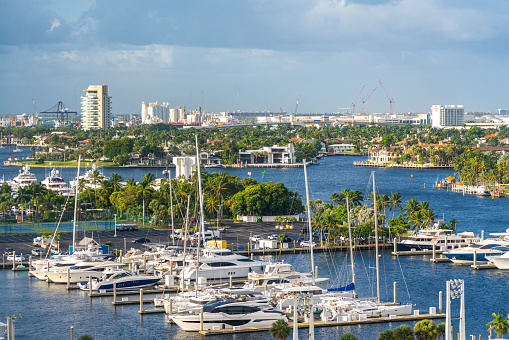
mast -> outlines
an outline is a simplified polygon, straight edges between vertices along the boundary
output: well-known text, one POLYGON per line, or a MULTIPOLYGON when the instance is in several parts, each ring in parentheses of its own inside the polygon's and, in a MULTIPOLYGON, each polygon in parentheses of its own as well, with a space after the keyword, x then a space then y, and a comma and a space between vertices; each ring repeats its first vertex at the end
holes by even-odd
POLYGON ((306 165, 306 161, 304 158, 303 162, 304 168, 305 181, 306 193, 306 203, 308 219, 308 224, 310 243, 311 268, 312 276, 312 284, 315 285, 315 269, 314 265, 313 246, 312 234, 311 217, 311 212, 309 200, 309 197, 308 182, 306 165))
MULTIPOLYGON (((354 285, 355 288, 355 273, 354 265, 353 246, 352 244, 353 242, 351 230, 351 221, 350 216, 349 201, 349 197, 346 197, 347 209, 348 222, 349 242, 349 247, 351 263, 352 271, 352 282, 354 285)), ((355 289, 354 287, 353 294, 354 298, 356 296, 355 289)))
POLYGON ((377 213, 376 192, 375 175, 375 171, 372 171, 373 179, 373 190, 374 204, 375 236, 375 249, 376 265, 376 269, 377 297, 377 303, 380 303, 380 288, 379 267, 379 259, 378 238, 378 230, 377 213))
POLYGON ((204 223, 203 204, 203 200, 201 180, 201 174, 199 154, 197 135, 195 135, 196 149, 197 170, 198 174, 199 199, 200 201, 200 229, 201 229, 198 233, 197 259, 196 276, 196 295, 197 297, 198 285, 198 273, 200 264, 199 260, 200 256, 200 250, 201 236, 203 233, 203 238, 205 241, 204 228, 204 223))
POLYGON ((174 245, 175 240, 174 227, 173 207, 172 192, 172 187, 171 172, 168 171, 168 177, 170 189, 170 202, 171 218, 172 236, 172 244, 174 245))
POLYGON ((73 244, 72 242, 73 249, 73 253, 74 253, 76 246, 76 235, 77 215, 77 204, 78 200, 79 184, 80 163, 81 159, 81 156, 80 154, 78 161, 78 167, 76 181, 75 203, 74 212, 73 231, 73 244))

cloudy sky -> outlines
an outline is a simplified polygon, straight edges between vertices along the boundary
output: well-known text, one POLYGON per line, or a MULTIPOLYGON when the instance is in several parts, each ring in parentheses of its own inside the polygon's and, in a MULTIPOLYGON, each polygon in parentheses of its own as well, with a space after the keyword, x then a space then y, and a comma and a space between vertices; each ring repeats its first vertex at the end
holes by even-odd
POLYGON ((356 107, 356 113, 362 110, 362 101, 373 89, 378 88, 366 102, 366 112, 389 112, 389 102, 377 79, 381 80, 390 97, 394 99, 393 112, 428 112, 432 104, 464 104, 466 111, 492 111, 508 107, 509 38, 509 2, 500 0, 483 1, 473 0, 227 0, 176 1, 162 0, 43 0, 0 0, 0 115, 34 113, 32 98, 36 100, 36 111, 45 111, 61 100, 71 109, 79 111, 80 97, 89 84, 108 84, 114 113, 140 113, 141 102, 168 101, 171 106, 202 107, 207 111, 279 111, 294 112, 297 99, 300 95, 299 112, 328 112, 349 110, 365 84, 356 107))

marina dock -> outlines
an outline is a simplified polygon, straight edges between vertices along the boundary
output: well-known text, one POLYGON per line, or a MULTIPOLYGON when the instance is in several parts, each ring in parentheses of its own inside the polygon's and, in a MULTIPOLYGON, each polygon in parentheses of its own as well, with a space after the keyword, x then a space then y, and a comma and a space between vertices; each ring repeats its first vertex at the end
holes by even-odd
MULTIPOLYGON (((328 327, 347 326, 369 324, 380 323, 395 322, 418 321, 426 319, 441 319, 445 318, 445 314, 419 314, 415 315, 382 317, 376 318, 369 318, 363 321, 355 320, 342 322, 328 321, 314 321, 314 327, 328 327)), ((237 327, 218 330, 200 331, 199 334, 204 336, 213 335, 235 334, 240 333, 255 332, 268 331, 272 326, 259 326, 257 327, 237 327)), ((298 323, 298 328, 309 328, 309 322, 298 323)), ((293 328, 293 322, 288 325, 293 328)))

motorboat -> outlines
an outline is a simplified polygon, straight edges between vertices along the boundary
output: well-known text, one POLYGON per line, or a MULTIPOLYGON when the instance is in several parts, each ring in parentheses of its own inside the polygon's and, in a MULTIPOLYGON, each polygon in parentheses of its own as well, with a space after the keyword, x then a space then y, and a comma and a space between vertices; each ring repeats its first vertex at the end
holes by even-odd
POLYGON ((24 165, 17 176, 12 179, 14 180, 9 181, 9 183, 13 188, 15 190, 32 184, 37 182, 37 179, 35 175, 29 171, 30 169, 29 165, 24 165))
POLYGON ((499 269, 505 270, 509 269, 509 251, 508 251, 500 255, 498 255, 486 256, 486 260, 487 258, 489 264, 493 264, 494 265, 499 269))
POLYGON ((92 169, 88 170, 84 174, 79 176, 78 181, 74 180, 70 182, 71 188, 75 188, 77 183, 83 181, 85 187, 90 188, 95 190, 100 188, 102 182, 109 179, 98 169, 96 164, 93 164, 92 169))
POLYGON ((57 170, 53 168, 51 171, 49 176, 44 179, 41 183, 45 187, 50 190, 52 190, 58 192, 58 193, 63 195, 67 195, 72 193, 66 183, 60 175, 58 170, 57 170))
POLYGON ((305 273, 296 271, 291 264, 283 262, 269 263, 265 268, 265 270, 262 274, 256 273, 250 273, 247 281, 244 287, 247 288, 253 288, 259 291, 271 289, 278 289, 280 284, 287 284, 290 286, 316 286, 323 289, 328 282, 330 278, 315 278, 313 283, 313 275, 310 271, 305 273))
MULTIPOLYGON (((106 269, 100 278, 92 281, 92 291, 113 291, 116 284, 116 290, 131 290, 155 286, 162 278, 151 275, 143 275, 126 271, 122 269, 106 269)), ((79 284, 81 290, 90 290, 89 282, 83 282, 79 284)))
POLYGON ((16 147, 13 151, 12 149, 12 152, 16 152, 16 153, 24 151, 22 149, 21 150, 17 144, 16 147))
POLYGON ((509 251, 509 229, 504 233, 494 233, 489 235, 499 236, 498 237, 488 238, 477 243, 474 243, 464 247, 444 252, 443 255, 450 259, 453 263, 460 264, 471 264, 474 260, 474 253, 476 261, 482 263, 488 261, 486 256, 502 255, 504 252, 509 251))
POLYGON ((445 251, 450 249, 454 249, 464 247, 470 244, 476 243, 482 240, 472 232, 464 232, 456 234, 450 229, 428 228, 419 230, 414 236, 413 234, 400 242, 397 242, 395 251, 432 250, 434 244, 437 250, 445 251))
POLYGON ((90 277, 98 279, 102 277, 105 269, 112 267, 118 267, 123 264, 113 261, 91 260, 87 260, 79 263, 64 270, 56 272, 47 272, 47 281, 55 283, 75 283, 88 281, 90 277))
POLYGON ((215 248, 207 248, 202 250, 203 255, 199 258, 199 265, 195 259, 187 260, 186 266, 182 271, 181 278, 185 281, 195 282, 197 277, 211 281, 227 280, 231 277, 233 279, 248 279, 249 273, 263 273, 266 263, 261 261, 252 260, 245 256, 236 254, 229 249, 215 248))
POLYGON ((288 319, 283 312, 274 308, 268 304, 254 306, 244 301, 238 301, 226 299, 220 299, 208 303, 203 306, 203 324, 200 323, 201 315, 198 309, 191 312, 175 314, 170 316, 173 321, 185 331, 199 331, 202 325, 203 330, 226 329, 236 327, 270 326, 276 321, 281 319, 288 322, 288 319))

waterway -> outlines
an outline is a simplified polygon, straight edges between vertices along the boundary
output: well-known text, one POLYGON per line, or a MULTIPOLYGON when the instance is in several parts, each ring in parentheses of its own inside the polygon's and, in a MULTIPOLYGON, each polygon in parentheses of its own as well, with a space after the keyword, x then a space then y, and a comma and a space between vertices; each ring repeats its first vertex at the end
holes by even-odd
MULTIPOLYGON (((75 326, 75 335, 90 334, 97 339, 200 339, 197 334, 182 332, 178 327, 167 324, 164 314, 149 315, 142 318, 138 315, 139 306, 125 306, 114 308, 111 303, 112 298, 95 298, 91 301, 84 293, 77 291, 67 291, 64 286, 51 285, 28 278, 26 273, 4 270, 0 275, 0 316, 22 314, 25 318, 16 320, 16 339, 69 339, 70 326, 75 326)), ((438 306, 438 292, 443 290, 445 299, 446 280, 459 278, 465 280, 467 334, 481 334, 487 339, 487 324, 492 318, 491 313, 496 312, 505 315, 509 312, 506 293, 509 287, 509 272, 496 270, 473 271, 468 267, 442 263, 431 264, 428 257, 410 257, 394 258, 388 250, 381 256, 381 300, 392 300, 392 285, 395 280, 398 285, 398 301, 403 302, 411 301, 423 314, 431 306, 438 306)), ((492 199, 432 189, 435 180, 453 174, 448 170, 375 169, 378 194, 400 192, 404 201, 414 198, 418 201, 427 201, 439 217, 458 220, 458 231, 489 232, 502 232, 508 228, 509 216, 506 199, 492 199)), ((326 157, 320 164, 308 167, 308 173, 311 198, 329 201, 330 194, 347 188, 369 194, 371 187, 370 176, 373 169, 353 166, 353 161, 366 159, 363 157, 326 157)), ((291 189, 304 194, 304 177, 302 169, 229 169, 225 171, 240 177, 246 177, 251 171, 251 177, 260 182, 281 181, 291 189)), ((398 323, 359 326, 320 328, 316 329, 317 338, 336 339, 344 332, 351 332, 361 339, 376 339, 382 330, 398 327, 398 323)), ((356 253, 357 286, 361 297, 373 296, 375 286, 372 253, 356 253)), ((343 253, 333 254, 315 254, 315 263, 319 268, 319 275, 341 280, 338 284, 344 283, 348 270, 343 253)), ((141 180, 146 172, 152 172, 161 177, 161 169, 101 169, 108 176, 117 171, 122 177, 141 180)), ((305 254, 284 256, 272 259, 289 261, 299 270, 310 270, 309 256, 305 254)), ((268 332, 222 336, 221 339, 271 339, 268 332)), ((0 166, 7 180, 17 175, 18 168, 0 166)), ((46 168, 32 168, 39 180, 44 180, 46 168)), ((62 169, 64 174, 69 179, 75 176, 75 169, 62 169)), ((453 317, 458 317, 459 301, 453 300, 453 317)), ((0 157, 6 151, 0 148, 0 157)))

